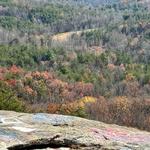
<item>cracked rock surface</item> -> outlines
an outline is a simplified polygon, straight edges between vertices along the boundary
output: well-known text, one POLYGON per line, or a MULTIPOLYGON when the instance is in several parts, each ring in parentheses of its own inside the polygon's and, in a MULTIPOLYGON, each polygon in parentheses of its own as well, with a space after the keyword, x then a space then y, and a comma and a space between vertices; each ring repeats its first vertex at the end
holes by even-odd
POLYGON ((0 111, 0 150, 33 150, 31 149, 37 150, 41 149, 50 150, 56 150, 54 149, 63 150, 77 149, 90 150, 150 150, 150 133, 148 132, 138 130, 133 128, 129 128, 115 125, 111 125, 100 122, 89 120, 84 119, 76 117, 59 115, 45 114, 37 113, 39 114, 31 114, 19 113, 8 111, 0 111))

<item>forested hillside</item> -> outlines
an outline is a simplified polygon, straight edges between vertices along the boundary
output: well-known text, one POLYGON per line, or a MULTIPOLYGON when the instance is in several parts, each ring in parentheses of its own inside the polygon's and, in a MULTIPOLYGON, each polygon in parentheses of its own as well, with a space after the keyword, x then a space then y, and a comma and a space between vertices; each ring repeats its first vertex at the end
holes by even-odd
POLYGON ((150 2, 146 0, 61 0, 0 0, 0 109, 30 112, 38 112, 59 113, 63 114, 74 115, 116 124, 137 127, 141 129, 150 130, 150 37, 150 2))

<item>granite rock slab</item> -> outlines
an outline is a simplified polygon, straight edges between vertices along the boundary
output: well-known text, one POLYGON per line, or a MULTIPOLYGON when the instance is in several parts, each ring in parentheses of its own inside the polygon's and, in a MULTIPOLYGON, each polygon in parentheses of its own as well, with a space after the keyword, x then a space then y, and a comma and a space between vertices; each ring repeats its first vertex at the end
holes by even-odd
POLYGON ((39 150, 37 149, 54 150, 56 149, 61 150, 79 149, 88 150, 150 150, 150 132, 142 131, 137 129, 124 127, 122 126, 106 124, 101 122, 90 120, 85 119, 77 117, 60 115, 52 114, 45 114, 41 113, 33 114, 20 113, 9 111, 0 111, 0 150, 28 150, 32 149, 39 150))

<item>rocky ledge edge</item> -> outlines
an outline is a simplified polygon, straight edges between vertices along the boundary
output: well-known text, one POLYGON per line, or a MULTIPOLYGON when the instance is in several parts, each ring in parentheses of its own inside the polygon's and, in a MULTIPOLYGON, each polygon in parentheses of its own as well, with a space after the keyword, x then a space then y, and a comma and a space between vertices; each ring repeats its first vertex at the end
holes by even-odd
POLYGON ((56 149, 65 150, 75 149, 94 150, 150 150, 150 133, 148 132, 138 130, 133 128, 129 128, 115 125, 106 124, 101 122, 90 120, 85 119, 77 117, 60 115, 52 114, 45 114, 41 113, 33 114, 20 113, 8 111, 0 111, 0 150, 30 150, 34 149, 35 150, 39 149, 52 150, 56 149))

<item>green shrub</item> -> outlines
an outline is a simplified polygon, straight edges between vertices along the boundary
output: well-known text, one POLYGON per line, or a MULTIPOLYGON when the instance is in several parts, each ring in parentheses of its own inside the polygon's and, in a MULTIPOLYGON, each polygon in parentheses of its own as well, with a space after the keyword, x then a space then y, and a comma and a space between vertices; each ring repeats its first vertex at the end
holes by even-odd
POLYGON ((19 111, 25 111, 25 106, 21 100, 17 97, 10 87, 5 84, 4 82, 0 81, 0 110, 9 110, 21 112, 19 111))

